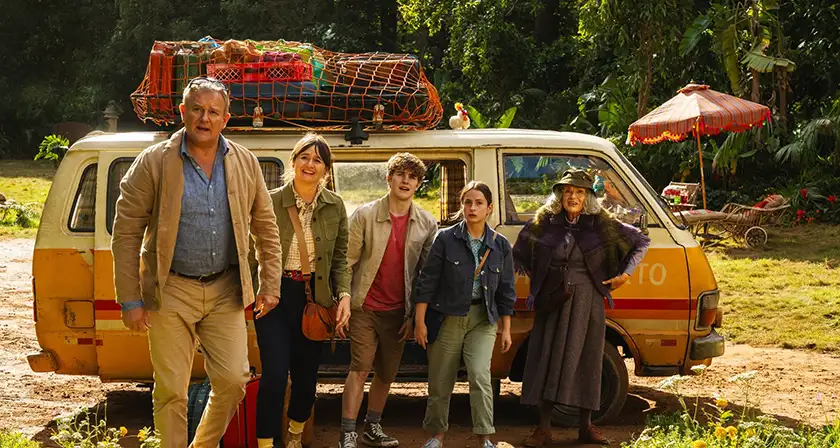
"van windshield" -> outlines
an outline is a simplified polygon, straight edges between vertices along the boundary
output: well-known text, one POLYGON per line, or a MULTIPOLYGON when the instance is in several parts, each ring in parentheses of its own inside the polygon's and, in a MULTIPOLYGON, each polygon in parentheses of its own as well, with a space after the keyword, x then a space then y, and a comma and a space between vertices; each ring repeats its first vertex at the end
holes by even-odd
POLYGON ((642 186, 655 198, 655 202, 658 207, 665 212, 665 215, 680 229, 684 230, 686 227, 683 223, 679 222, 674 214, 670 210, 667 204, 661 196, 653 188, 646 179, 626 157, 620 150, 616 150, 619 157, 630 169, 639 181, 642 186))
MULTIPOLYGON (((552 187, 568 168, 588 170, 595 180, 595 189, 599 204, 619 220, 631 225, 640 226, 642 217, 646 209, 645 203, 636 194, 633 187, 625 180, 623 175, 617 171, 604 159, 587 155, 533 154, 510 154, 504 156, 504 192, 503 200, 504 220, 505 224, 521 224, 533 219, 537 209, 547 201, 552 193, 552 187)), ((647 190, 659 201, 659 197, 633 166, 621 155, 622 159, 631 169, 632 173, 647 190)), ((656 226, 661 222, 657 219, 651 219, 647 225, 656 226)), ((675 217, 668 211, 669 220, 675 217)), ((657 202, 659 208, 665 203, 657 202)))

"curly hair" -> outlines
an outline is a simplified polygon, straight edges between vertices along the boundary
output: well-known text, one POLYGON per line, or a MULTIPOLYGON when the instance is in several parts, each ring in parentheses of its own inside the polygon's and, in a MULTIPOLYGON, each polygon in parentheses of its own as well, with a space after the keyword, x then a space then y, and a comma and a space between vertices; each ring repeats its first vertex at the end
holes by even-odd
POLYGON ((400 170, 415 176, 421 183, 426 173, 426 168, 421 159, 411 153, 405 152, 401 152, 390 157, 387 163, 387 174, 389 177, 400 170))
MULTIPOLYGON (((538 225, 542 224, 549 216, 559 214, 563 211, 562 198, 562 189, 560 197, 553 193, 550 195, 545 204, 538 209, 535 215, 534 222, 538 225)), ((586 215, 599 215, 603 210, 594 192, 589 189, 583 203, 581 214, 586 215)))

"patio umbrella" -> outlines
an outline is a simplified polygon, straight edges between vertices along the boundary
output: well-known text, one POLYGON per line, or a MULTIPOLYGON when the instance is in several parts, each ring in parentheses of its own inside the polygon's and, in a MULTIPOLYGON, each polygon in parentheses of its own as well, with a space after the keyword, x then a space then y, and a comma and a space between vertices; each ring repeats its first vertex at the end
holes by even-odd
POLYGON ((700 164, 702 197, 704 210, 706 207, 706 198, 702 151, 700 137, 704 135, 716 135, 722 131, 743 132, 755 126, 760 126, 771 117, 769 107, 712 90, 708 85, 689 84, 680 90, 676 96, 630 125, 627 142, 634 146, 638 143, 653 144, 666 140, 673 141, 682 141, 691 133, 697 140, 700 164))

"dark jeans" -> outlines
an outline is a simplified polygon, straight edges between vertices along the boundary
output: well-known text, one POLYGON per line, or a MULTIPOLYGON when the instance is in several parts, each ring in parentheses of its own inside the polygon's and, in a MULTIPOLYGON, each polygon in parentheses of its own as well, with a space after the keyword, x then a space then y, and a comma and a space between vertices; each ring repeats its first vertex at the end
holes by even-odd
MULTIPOLYGON (((284 277, 281 284, 281 295, 279 305, 263 317, 254 321, 262 366, 262 375, 259 385, 257 400, 256 431, 258 438, 275 438, 278 447, 283 429, 281 423, 288 376, 291 376, 292 385, 287 416, 292 420, 304 422, 310 417, 316 396, 317 377, 322 343, 310 341, 304 337, 301 327, 302 314, 306 303, 304 283, 284 277)), ((314 292, 314 276, 311 286, 314 292)))

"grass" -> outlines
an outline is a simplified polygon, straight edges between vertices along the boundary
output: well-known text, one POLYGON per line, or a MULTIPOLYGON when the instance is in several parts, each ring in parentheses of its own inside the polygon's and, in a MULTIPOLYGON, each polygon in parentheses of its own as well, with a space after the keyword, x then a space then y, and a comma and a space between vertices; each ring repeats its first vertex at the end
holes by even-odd
POLYGON ((840 226, 818 225, 807 225, 788 229, 770 229, 770 240, 765 248, 747 249, 735 245, 707 250, 707 256, 718 280, 724 314, 722 333, 730 340, 741 343, 840 352, 840 255, 840 226))
POLYGON ((0 193, 6 196, 7 201, 11 200, 24 205, 35 212, 37 216, 33 224, 29 227, 24 227, 14 222, 14 218, 10 212, 5 220, 0 221, 0 239, 9 238, 31 238, 35 236, 41 211, 51 184, 56 169, 51 162, 39 162, 20 160, 0 161, 0 193))
MULTIPOLYGON (((382 188, 378 190, 369 190, 347 189, 338 191, 344 201, 349 216, 355 209, 362 205, 380 198, 384 196, 387 192, 387 185, 383 184, 382 188)), ((416 206, 431 213, 439 223, 440 219, 440 192, 439 188, 429 192, 425 197, 414 197, 414 202, 416 206)))

